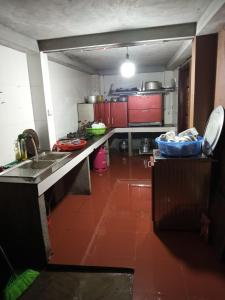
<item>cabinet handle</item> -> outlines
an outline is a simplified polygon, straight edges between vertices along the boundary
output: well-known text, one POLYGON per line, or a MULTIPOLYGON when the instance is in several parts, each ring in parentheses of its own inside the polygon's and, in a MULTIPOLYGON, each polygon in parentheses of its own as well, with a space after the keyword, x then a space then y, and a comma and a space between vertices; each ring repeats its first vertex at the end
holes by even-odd
POLYGON ((112 125, 114 123, 113 120, 113 116, 112 119, 112 125))
POLYGON ((110 123, 109 117, 108 116, 108 126, 110 123))

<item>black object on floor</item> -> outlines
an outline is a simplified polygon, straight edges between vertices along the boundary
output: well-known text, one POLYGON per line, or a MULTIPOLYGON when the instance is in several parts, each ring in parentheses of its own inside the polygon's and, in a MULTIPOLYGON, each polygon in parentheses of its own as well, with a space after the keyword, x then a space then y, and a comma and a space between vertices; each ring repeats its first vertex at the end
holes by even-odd
POLYGON ((49 265, 46 271, 42 271, 40 275, 30 288, 29 288, 19 300, 40 300, 38 299, 47 300, 90 300, 95 300, 99 299, 106 300, 131 300, 132 298, 133 275, 134 271, 131 269, 127 269, 100 267, 89 267, 57 265, 49 265))

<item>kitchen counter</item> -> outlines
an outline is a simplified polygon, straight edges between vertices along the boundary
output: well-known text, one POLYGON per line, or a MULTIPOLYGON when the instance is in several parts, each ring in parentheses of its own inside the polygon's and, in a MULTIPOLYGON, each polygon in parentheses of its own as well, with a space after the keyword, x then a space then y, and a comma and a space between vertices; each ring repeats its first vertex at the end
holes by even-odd
POLYGON ((0 228, 1 244, 10 258, 15 268, 25 268, 29 267, 36 268, 42 268, 47 264, 51 255, 51 248, 48 231, 48 222, 46 212, 46 201, 51 200, 55 197, 57 201, 61 199, 68 193, 91 194, 91 186, 89 162, 89 155, 116 133, 124 132, 131 136, 132 132, 163 132, 176 128, 174 127, 147 127, 145 128, 121 128, 109 129, 104 135, 94 137, 88 141, 86 146, 83 149, 74 151, 70 155, 51 167, 45 171, 35 179, 14 177, 0 176, 0 193, 1 197, 0 206, 0 228))

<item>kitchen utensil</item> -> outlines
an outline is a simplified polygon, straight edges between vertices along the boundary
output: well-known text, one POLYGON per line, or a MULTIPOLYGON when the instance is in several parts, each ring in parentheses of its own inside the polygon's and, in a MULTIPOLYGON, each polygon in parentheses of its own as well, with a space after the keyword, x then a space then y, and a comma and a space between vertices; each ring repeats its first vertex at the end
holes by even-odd
POLYGON ((107 128, 105 127, 103 128, 86 128, 86 130, 88 134, 97 135, 102 135, 106 132, 107 128))
POLYGON ((127 96, 120 96, 119 98, 119 102, 127 102, 128 100, 127 96))
POLYGON ((145 82, 145 90, 154 90, 161 89, 162 87, 162 83, 158 81, 148 81, 150 82, 145 82))
POLYGON ((150 150, 150 142, 148 138, 144 138, 141 143, 140 151, 143 153, 148 153, 150 150))
POLYGON ((162 141, 158 136, 155 140, 158 145, 160 152, 163 156, 174 157, 181 157, 196 156, 200 154, 202 150, 202 146, 203 138, 199 136, 198 135, 198 139, 195 141, 176 142, 172 141, 162 141))
POLYGON ((73 143, 72 140, 64 140, 62 141, 57 141, 56 143, 56 147, 61 150, 66 151, 71 151, 80 149, 84 147, 87 143, 88 142, 84 140, 80 140, 80 143, 76 144, 73 143))
POLYGON ((92 104, 97 102, 97 97, 99 96, 89 96, 85 97, 85 102, 88 103, 92 104))
POLYGON ((203 153, 207 155, 212 155, 215 148, 218 142, 223 128, 224 120, 224 108, 220 105, 213 110, 208 120, 203 138, 204 138, 203 144, 202 147, 203 153))
POLYGON ((119 148, 121 152, 125 152, 128 151, 128 142, 125 138, 125 140, 121 140, 119 144, 119 148))
POLYGON ((141 87, 140 91, 145 91, 145 88, 144 81, 142 81, 141 87))
POLYGON ((102 95, 98 95, 97 98, 97 102, 104 102, 104 96, 102 95))

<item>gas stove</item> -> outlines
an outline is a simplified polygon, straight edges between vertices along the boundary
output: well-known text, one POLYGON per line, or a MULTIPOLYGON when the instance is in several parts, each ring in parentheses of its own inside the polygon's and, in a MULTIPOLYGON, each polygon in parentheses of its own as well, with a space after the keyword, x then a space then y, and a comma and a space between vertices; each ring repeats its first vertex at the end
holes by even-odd
POLYGON ((76 138, 81 139, 88 140, 90 136, 86 133, 84 132, 70 132, 66 135, 67 139, 74 139, 76 138))

